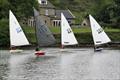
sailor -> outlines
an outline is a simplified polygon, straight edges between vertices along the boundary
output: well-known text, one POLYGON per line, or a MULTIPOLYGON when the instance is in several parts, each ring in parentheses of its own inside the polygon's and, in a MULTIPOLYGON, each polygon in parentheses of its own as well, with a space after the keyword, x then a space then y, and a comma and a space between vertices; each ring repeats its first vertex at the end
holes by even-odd
POLYGON ((35 50, 35 51, 39 51, 39 50, 38 46, 35 50))

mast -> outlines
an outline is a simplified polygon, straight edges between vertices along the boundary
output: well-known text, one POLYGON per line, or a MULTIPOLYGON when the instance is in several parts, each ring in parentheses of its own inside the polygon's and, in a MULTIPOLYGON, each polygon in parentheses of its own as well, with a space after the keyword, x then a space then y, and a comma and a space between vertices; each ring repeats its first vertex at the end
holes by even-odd
POLYGON ((35 32, 35 36, 37 45, 37 47, 39 47, 38 43, 37 32, 36 22, 36 18, 35 17, 37 17, 35 14, 35 8, 33 7, 34 14, 34 23, 35 29, 34 27, 35 32))

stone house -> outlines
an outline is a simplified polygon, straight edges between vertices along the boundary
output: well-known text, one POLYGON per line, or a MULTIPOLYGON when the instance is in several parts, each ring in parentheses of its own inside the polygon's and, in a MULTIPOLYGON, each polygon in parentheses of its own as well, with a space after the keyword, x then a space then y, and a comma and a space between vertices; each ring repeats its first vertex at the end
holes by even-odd
MULTIPOLYGON (((74 22, 75 17, 71 12, 70 10, 57 10, 53 4, 52 4, 47 0, 38 0, 39 6, 39 11, 42 18, 48 26, 53 27, 55 27, 60 26, 61 18, 60 14, 61 15, 62 12, 64 14, 67 19, 69 23, 69 24, 73 24, 74 22)), ((32 16, 28 21, 28 26, 34 26, 34 19, 32 16)))
POLYGON ((89 19, 86 18, 82 21, 81 26, 84 27, 90 27, 90 24, 89 19))

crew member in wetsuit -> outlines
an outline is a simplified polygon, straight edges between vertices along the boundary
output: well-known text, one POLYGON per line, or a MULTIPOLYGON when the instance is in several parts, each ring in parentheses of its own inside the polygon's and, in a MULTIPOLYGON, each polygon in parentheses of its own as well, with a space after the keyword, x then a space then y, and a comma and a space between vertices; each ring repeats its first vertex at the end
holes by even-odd
POLYGON ((38 46, 35 50, 35 51, 39 51, 39 50, 38 46))

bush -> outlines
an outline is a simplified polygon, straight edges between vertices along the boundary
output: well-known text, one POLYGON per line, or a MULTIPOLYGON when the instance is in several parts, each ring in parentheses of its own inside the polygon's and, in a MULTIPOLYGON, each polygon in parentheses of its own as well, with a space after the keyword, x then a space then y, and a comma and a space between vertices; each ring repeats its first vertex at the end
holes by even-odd
POLYGON ((9 44, 9 34, 8 21, 7 19, 1 19, 0 22, 0 46, 8 46, 9 44))

